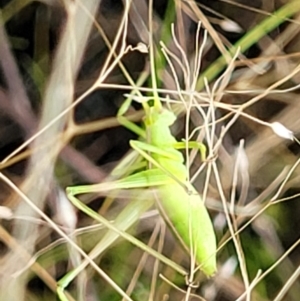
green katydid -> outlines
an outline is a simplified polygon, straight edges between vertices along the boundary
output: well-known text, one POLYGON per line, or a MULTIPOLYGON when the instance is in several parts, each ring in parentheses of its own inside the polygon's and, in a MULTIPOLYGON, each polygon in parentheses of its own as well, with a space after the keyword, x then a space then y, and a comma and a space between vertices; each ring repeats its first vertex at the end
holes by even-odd
MULTIPOLYGON (((139 141, 130 141, 130 145, 134 149, 151 163, 153 167, 131 175, 115 182, 81 186, 67 188, 67 194, 72 203, 77 207, 112 230, 108 232, 89 256, 93 259, 102 252, 120 236, 122 236, 139 247, 157 257, 163 262, 171 266, 179 272, 185 273, 166 258, 145 246, 137 240, 123 232, 135 222, 137 221, 141 214, 152 206, 153 200, 145 199, 135 200, 120 213, 113 225, 81 202, 74 196, 79 194, 106 191, 117 189, 126 189, 148 187, 155 187, 153 194, 160 212, 167 223, 185 248, 190 251, 196 262, 200 265, 200 269, 208 276, 212 276, 216 271, 216 239, 211 221, 202 199, 195 189, 187 180, 187 171, 182 153, 175 148, 184 148, 186 143, 178 142, 171 133, 170 127, 176 119, 175 115, 170 111, 160 106, 159 98, 155 98, 153 106, 144 105, 147 113, 144 120, 151 144, 139 141)), ((68 274, 58 283, 58 290, 61 301, 68 300, 64 295, 63 290, 88 263, 84 264, 68 274)))
MULTIPOLYGON (((180 273, 186 274, 185 270, 167 258, 143 244, 125 232, 139 217, 155 203, 164 219, 183 246, 190 254, 207 276, 212 276, 216 271, 216 240, 211 220, 202 199, 188 179, 188 171, 184 163, 184 156, 176 149, 196 146, 202 151, 202 145, 198 143, 178 142, 170 131, 170 127, 176 120, 175 114, 162 106, 159 96, 157 92, 154 61, 154 51, 152 45, 152 31, 150 25, 150 61, 153 92, 153 98, 150 103, 143 100, 142 104, 145 112, 144 125, 146 131, 145 142, 134 140, 130 141, 130 146, 144 158, 149 163, 145 170, 134 173, 122 179, 109 183, 71 187, 67 187, 67 195, 71 202, 82 211, 101 223, 110 230, 106 234, 89 255, 93 259, 98 256, 120 236, 153 255, 166 264, 171 266, 180 273), (80 194, 114 190, 115 189, 131 189, 134 188, 152 188, 152 198, 134 200, 127 205, 112 224, 79 201, 75 196, 80 194)), ((84 262, 80 266, 63 277, 58 283, 58 296, 63 301, 68 300, 63 290, 85 267, 88 263, 84 262)), ((122 118, 122 124, 129 127, 133 126, 122 118)))

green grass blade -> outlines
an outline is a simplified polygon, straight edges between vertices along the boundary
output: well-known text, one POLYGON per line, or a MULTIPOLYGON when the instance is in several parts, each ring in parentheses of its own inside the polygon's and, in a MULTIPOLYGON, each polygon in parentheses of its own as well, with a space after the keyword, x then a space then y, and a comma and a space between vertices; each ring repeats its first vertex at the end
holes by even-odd
MULTIPOLYGON (((273 13, 271 16, 264 20, 258 25, 251 30, 246 34, 227 51, 232 56, 234 55, 239 47, 241 53, 245 52, 248 49, 258 41, 264 36, 288 19, 290 17, 300 11, 300 1, 296 0, 290 2, 273 13)), ((215 78, 225 67, 227 63, 225 56, 221 56, 206 69, 200 77, 197 82, 196 89, 200 92, 204 87, 204 78, 206 78, 209 82, 215 78)))

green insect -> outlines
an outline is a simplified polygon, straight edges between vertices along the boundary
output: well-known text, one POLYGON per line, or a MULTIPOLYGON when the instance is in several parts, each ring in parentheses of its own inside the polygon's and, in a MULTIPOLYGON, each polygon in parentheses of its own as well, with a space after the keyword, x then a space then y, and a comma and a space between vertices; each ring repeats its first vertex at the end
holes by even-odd
MULTIPOLYGON (((134 140, 130 141, 130 146, 148 161, 153 167, 133 174, 116 182, 73 187, 67 187, 67 196, 75 206, 103 224, 111 230, 104 237, 90 256, 94 258, 102 252, 120 236, 122 236, 134 244, 155 256, 178 271, 182 273, 171 261, 152 250, 133 237, 123 232, 139 219, 141 215, 155 203, 164 219, 183 246, 194 258, 199 265, 201 270, 208 276, 212 276, 216 271, 216 240, 211 220, 202 199, 195 189, 187 180, 187 169, 184 163, 183 155, 176 148, 185 148, 185 143, 177 141, 171 133, 170 126, 175 122, 176 116, 170 111, 156 105, 156 98, 153 106, 148 108, 148 113, 145 117, 144 121, 149 139, 148 143, 134 140), (128 205, 112 224, 82 203, 74 195, 121 189, 144 188, 153 187, 153 200, 146 199, 136 200, 128 205)), ((68 300, 64 295, 63 290, 87 264, 66 275, 59 283, 58 288, 59 296, 62 301, 68 300)))
POLYGON ((130 145, 156 167, 140 172, 128 178, 131 180, 134 178, 142 180, 146 183, 148 187, 155 186, 158 188, 154 191, 157 207, 165 220, 187 251, 188 251, 194 256, 197 263, 201 265, 201 269, 206 275, 211 276, 216 272, 216 239, 211 221, 202 199, 193 186, 187 181, 188 173, 183 156, 176 148, 184 148, 186 144, 177 141, 171 133, 170 126, 175 122, 176 117, 171 111, 161 108, 155 104, 160 98, 156 98, 153 106, 149 108, 151 113, 145 117, 145 122, 150 138, 150 145, 139 141, 131 141, 130 145), (147 152, 152 154, 150 157, 147 152))
MULTIPOLYGON (((176 120, 176 115, 171 111, 163 107, 157 92, 156 84, 153 47, 150 47, 150 60, 153 90, 153 99, 149 102, 143 101, 142 104, 145 112, 144 123, 145 131, 138 129, 146 141, 134 140, 130 141, 130 146, 145 159, 145 170, 134 172, 125 178, 109 183, 71 187, 67 187, 67 195, 71 202, 79 209, 106 226, 109 230, 89 255, 92 259, 98 256, 120 236, 131 242, 181 273, 186 275, 185 270, 161 254, 145 245, 135 238, 125 232, 128 228, 138 220, 142 214, 155 204, 163 218, 177 238, 207 276, 212 276, 216 271, 216 239, 212 223, 206 208, 202 199, 188 179, 188 170, 184 163, 184 157, 178 149, 197 147, 203 152, 203 145, 196 142, 178 142, 171 132, 170 127, 176 120), (146 199, 135 199, 125 207, 113 223, 111 223, 82 203, 75 196, 81 194, 132 188, 151 188, 151 197, 146 199)), ((68 300, 64 292, 65 287, 87 266, 88 262, 83 262, 82 265, 67 274, 59 281, 57 290, 60 300, 64 301, 68 300)), ((131 128, 137 127, 122 117, 122 124, 131 128)), ((119 291, 123 296, 123 292, 119 291)))

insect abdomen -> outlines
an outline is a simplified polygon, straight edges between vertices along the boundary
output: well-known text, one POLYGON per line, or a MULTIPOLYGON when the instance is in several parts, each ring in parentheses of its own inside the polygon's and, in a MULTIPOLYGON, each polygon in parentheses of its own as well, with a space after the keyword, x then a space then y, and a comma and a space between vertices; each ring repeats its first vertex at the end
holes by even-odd
POLYGON ((190 252, 192 246, 196 262, 200 265, 200 269, 208 276, 212 276, 217 271, 216 262, 216 250, 217 248, 215 235, 211 219, 205 206, 200 196, 191 185, 192 195, 188 194, 185 189, 175 182, 174 184, 163 186, 159 188, 158 206, 165 219, 186 250, 190 252))

